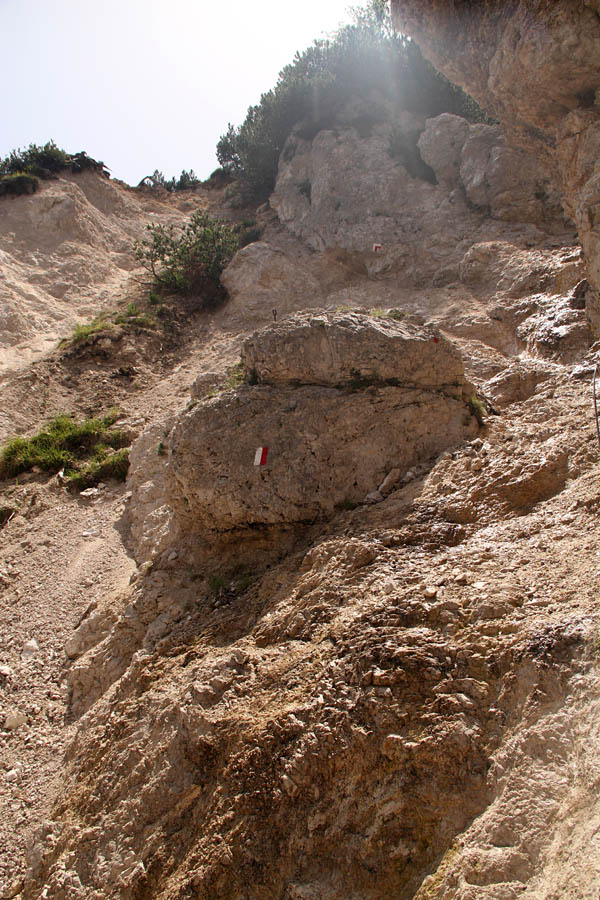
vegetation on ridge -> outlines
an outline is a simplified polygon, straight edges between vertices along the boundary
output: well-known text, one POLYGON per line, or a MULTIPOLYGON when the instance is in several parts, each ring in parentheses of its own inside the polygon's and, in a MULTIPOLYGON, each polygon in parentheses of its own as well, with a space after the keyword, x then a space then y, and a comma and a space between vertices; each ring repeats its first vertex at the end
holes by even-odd
POLYGON ((71 155, 59 147, 51 140, 42 146, 31 144, 26 150, 13 149, 7 157, 0 159, 0 194, 13 194, 34 193, 38 188, 40 179, 46 179, 54 177, 63 170, 68 169, 75 173, 88 169, 95 169, 107 174, 104 163, 94 160, 83 151, 71 155))
POLYGON ((186 190, 192 190, 199 186, 202 182, 195 174, 192 168, 189 172, 183 169, 178 179, 173 176, 171 179, 166 179, 163 173, 156 169, 151 176, 144 177, 140 182, 138 187, 146 186, 163 188, 169 192, 176 192, 186 190))
POLYGON ((299 137, 310 139, 322 129, 341 124, 353 125, 365 138, 376 124, 386 120, 394 129, 390 150, 402 162, 413 167, 415 176, 424 176, 415 166, 417 135, 402 135, 397 116, 403 109, 433 117, 443 112, 451 112, 473 121, 485 120, 485 115, 473 99, 438 72, 423 58, 417 45, 405 36, 394 32, 387 0, 369 0, 366 7, 353 10, 354 22, 339 29, 331 39, 315 41, 311 47, 295 56, 294 61, 282 70, 275 88, 264 94, 257 105, 250 107, 242 125, 236 128, 231 124, 217 145, 217 156, 222 167, 234 178, 239 203, 264 201, 274 188, 280 154, 288 137, 295 127, 299 137), (356 109, 348 114, 350 100, 356 109))

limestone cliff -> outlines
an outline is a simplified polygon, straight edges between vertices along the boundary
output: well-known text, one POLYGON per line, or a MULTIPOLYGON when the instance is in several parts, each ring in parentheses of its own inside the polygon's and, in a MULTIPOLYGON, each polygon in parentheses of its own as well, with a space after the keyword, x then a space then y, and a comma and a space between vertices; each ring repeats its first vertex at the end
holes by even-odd
MULTIPOLYGON (((491 113, 500 119, 510 143, 528 150, 551 164, 555 170, 566 212, 576 223, 587 260, 588 277, 596 289, 600 288, 600 239, 597 225, 599 177, 597 166, 600 126, 596 92, 600 86, 600 7, 596 1, 562 0, 558 3, 545 0, 469 3, 440 0, 425 2, 409 0, 392 0, 392 10, 396 26, 416 39, 427 56, 449 77, 472 93, 491 113)), ((597 303, 594 299, 593 313, 597 318, 597 303)))
MULTIPOLYGON (((347 123, 307 138, 295 131, 284 149, 270 205, 255 211, 262 238, 238 252, 222 277, 230 295, 224 307, 192 318, 179 311, 169 345, 157 342, 151 367, 123 376, 122 344, 51 352, 2 382, 3 404, 32 429, 53 402, 119 400, 135 440, 126 490, 108 483, 82 498, 69 494, 59 479, 33 472, 23 483, 1 485, 8 514, 0 535, 7 561, 0 573, 11 602, 0 608, 3 627, 22 636, 2 643, 0 838, 10 850, 0 862, 1 893, 33 900, 313 900, 598 900, 598 871, 598 577, 600 472, 590 381, 598 361, 584 257, 571 225, 577 207, 559 208, 552 137, 577 92, 574 78, 549 90, 546 107, 534 117, 514 80, 516 125, 509 122, 509 53, 520 67, 535 37, 552 71, 583 22, 593 7, 515 3, 406 4, 395 11, 436 54, 453 38, 441 61, 452 75, 464 56, 464 81, 502 120, 502 125, 473 125, 453 115, 409 121, 421 163, 394 154, 391 128, 379 122, 367 135, 347 123), (36 651, 21 647, 48 608, 60 623, 36 651), (45 778, 47 801, 26 807, 45 778), (69 694, 59 708, 49 676, 69 694), (14 856, 27 839, 27 870, 14 856)), ((94 209, 87 208, 69 181, 49 188, 58 207, 85 209, 92 223, 80 242, 114 262, 123 233, 135 235, 144 224, 132 207, 156 202, 89 177, 94 209), (112 207, 99 209, 109 187, 112 207)), ((34 198, 14 198, 10 246, 35 251, 28 218, 34 198)), ((39 260, 54 285, 59 249, 40 242, 39 260)), ((186 211, 167 205, 155 210, 166 222, 186 211)), ((40 274, 20 255, 23 282, 40 274)), ((212 211, 233 215, 222 196, 212 211)), ((90 272, 90 298, 101 282, 90 272)))

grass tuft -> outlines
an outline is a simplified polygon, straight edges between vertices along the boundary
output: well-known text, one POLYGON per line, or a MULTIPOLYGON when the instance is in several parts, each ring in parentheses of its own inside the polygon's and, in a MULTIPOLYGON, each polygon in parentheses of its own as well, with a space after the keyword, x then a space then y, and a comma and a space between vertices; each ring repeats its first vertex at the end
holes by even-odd
POLYGON ((112 410, 101 418, 90 418, 78 423, 69 415, 57 416, 35 435, 28 438, 17 436, 8 440, 0 450, 0 478, 11 478, 36 468, 53 473, 63 470, 67 479, 80 490, 109 477, 124 481, 128 466, 128 439, 121 431, 112 428, 119 416, 118 411, 112 410))
POLYGON ((478 421, 479 425, 483 425, 485 423, 485 419, 488 413, 488 410, 486 402, 475 394, 473 394, 469 400, 469 408, 472 414, 478 421))

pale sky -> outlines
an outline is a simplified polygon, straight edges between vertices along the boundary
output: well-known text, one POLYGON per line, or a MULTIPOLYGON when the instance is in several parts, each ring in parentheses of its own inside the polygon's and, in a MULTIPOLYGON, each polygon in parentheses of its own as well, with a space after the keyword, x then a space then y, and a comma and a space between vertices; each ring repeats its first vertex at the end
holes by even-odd
POLYGON ((303 0, 294 4, 275 0, 230 0, 226 3, 203 0, 15 0, 0 0, 0 83, 3 89, 0 111, 0 158, 12 149, 53 139, 68 152, 83 150, 106 163, 113 175, 134 185, 157 168, 168 178, 192 167, 199 177, 205 178, 216 168, 215 145, 230 121, 239 126, 249 105, 257 103, 261 94, 275 85, 278 72, 301 50, 349 20, 348 6, 361 4, 355 0, 303 0))

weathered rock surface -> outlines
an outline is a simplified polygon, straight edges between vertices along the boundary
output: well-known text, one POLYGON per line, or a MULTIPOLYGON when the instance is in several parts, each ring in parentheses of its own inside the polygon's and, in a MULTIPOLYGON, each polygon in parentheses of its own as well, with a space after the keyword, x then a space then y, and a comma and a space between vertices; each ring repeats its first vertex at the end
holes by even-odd
POLYGON ((257 241, 239 251, 223 273, 222 280, 229 294, 228 313, 233 323, 241 318, 246 322, 250 321, 256 325, 273 320, 273 310, 280 317, 295 311, 299 307, 322 306, 323 293, 321 285, 310 269, 294 261, 281 250, 263 241, 257 241))
POLYGON ((599 180, 596 163, 600 141, 600 118, 598 114, 596 93, 600 80, 600 63, 597 51, 600 40, 600 12, 596 2, 529 0, 507 4, 490 1, 468 6, 443 0, 392 0, 392 9, 397 27, 417 40, 425 53, 450 79, 466 88, 484 107, 499 119, 511 144, 525 149, 546 160, 556 171, 555 183, 562 193, 565 212, 575 220, 586 256, 590 281, 597 290, 600 286, 600 239, 598 230, 599 180))
MULTIPOLYGON (((0 725, 11 712, 27 714, 27 725, 0 732, 0 892, 37 900, 348 900, 503 900, 596 900, 598 893, 598 583, 600 470, 589 381, 599 358, 586 318, 585 262, 556 222, 534 224, 553 204, 536 187, 537 174, 497 134, 444 117, 426 124, 420 148, 439 180, 409 194, 427 212, 390 210, 392 244, 380 255, 359 243, 315 253, 269 217, 262 246, 241 253, 229 304, 205 317, 193 357, 182 345, 179 374, 151 388, 139 377, 122 396, 131 419, 150 423, 132 449, 127 522, 114 486, 78 499, 41 475, 10 489, 0 520, 3 549, 0 585, 10 599, 0 610, 8 639, 0 642, 0 725), (476 405, 483 427, 467 422, 469 390, 456 348, 496 415, 476 405), (206 392, 223 387, 241 348, 251 382, 205 400, 206 392), (39 783, 54 772, 60 793, 53 811, 39 799, 39 783), (15 833, 32 835, 24 885, 15 850, 15 833), (313 277, 330 308, 286 320, 288 311, 315 303, 313 277), (135 573, 120 540, 128 525, 139 567, 135 573), (60 728, 67 653, 68 729, 60 728), (266 467, 253 467, 256 446, 270 446, 266 467), (277 322, 252 336, 242 332, 268 321, 274 307, 277 322), (63 772, 57 763, 66 739, 71 741, 63 772), (373 310, 372 317, 348 312, 354 305, 373 310), (195 377, 194 404, 184 408, 195 377), (21 655, 34 634, 40 644, 21 655)), ((359 180, 365 141, 385 152, 385 132, 363 139, 348 127, 359 180)), ((345 237, 339 207, 330 220, 334 242, 345 237)), ((27 409, 29 382, 11 400, 27 409)), ((305 242, 310 240, 313 213, 304 209, 305 242)), ((350 221, 351 239, 367 237, 350 221)), ((309 185, 295 192, 308 202, 309 185)))
POLYGON ((507 147, 500 127, 470 124, 459 117, 445 114, 436 118, 414 123, 423 160, 431 166, 440 184, 435 184, 411 174, 401 160, 390 155, 390 127, 382 124, 369 138, 363 138, 353 129, 320 132, 311 142, 292 136, 282 154, 276 188, 270 202, 282 222, 310 246, 318 251, 337 246, 360 255, 370 274, 399 270, 409 279, 439 276, 440 270, 455 265, 457 252, 464 253, 482 224, 481 212, 500 220, 533 223, 548 231, 565 228, 558 197, 545 168, 526 152, 507 147), (381 249, 373 254, 373 244, 381 244, 381 249))
POLYGON ((300 315, 256 333, 245 341, 242 350, 242 360, 246 369, 252 371, 258 383, 271 385, 294 384, 326 385, 336 387, 353 384, 362 379, 376 383, 394 382, 397 386, 438 390, 463 389, 464 375, 462 359, 455 346, 441 337, 437 331, 408 325, 384 314, 375 318, 359 314, 339 312, 310 316, 300 315))
POLYGON ((467 404, 474 388, 465 384, 460 356, 448 342, 431 331, 414 329, 393 320, 371 319, 359 314, 302 315, 253 335, 244 345, 244 361, 257 383, 200 403, 180 418, 169 441, 168 498, 183 534, 310 521, 331 515, 339 504, 361 501, 378 488, 392 468, 403 471, 473 434, 477 427, 467 404), (268 446, 268 463, 264 466, 253 466, 256 447, 268 446))

